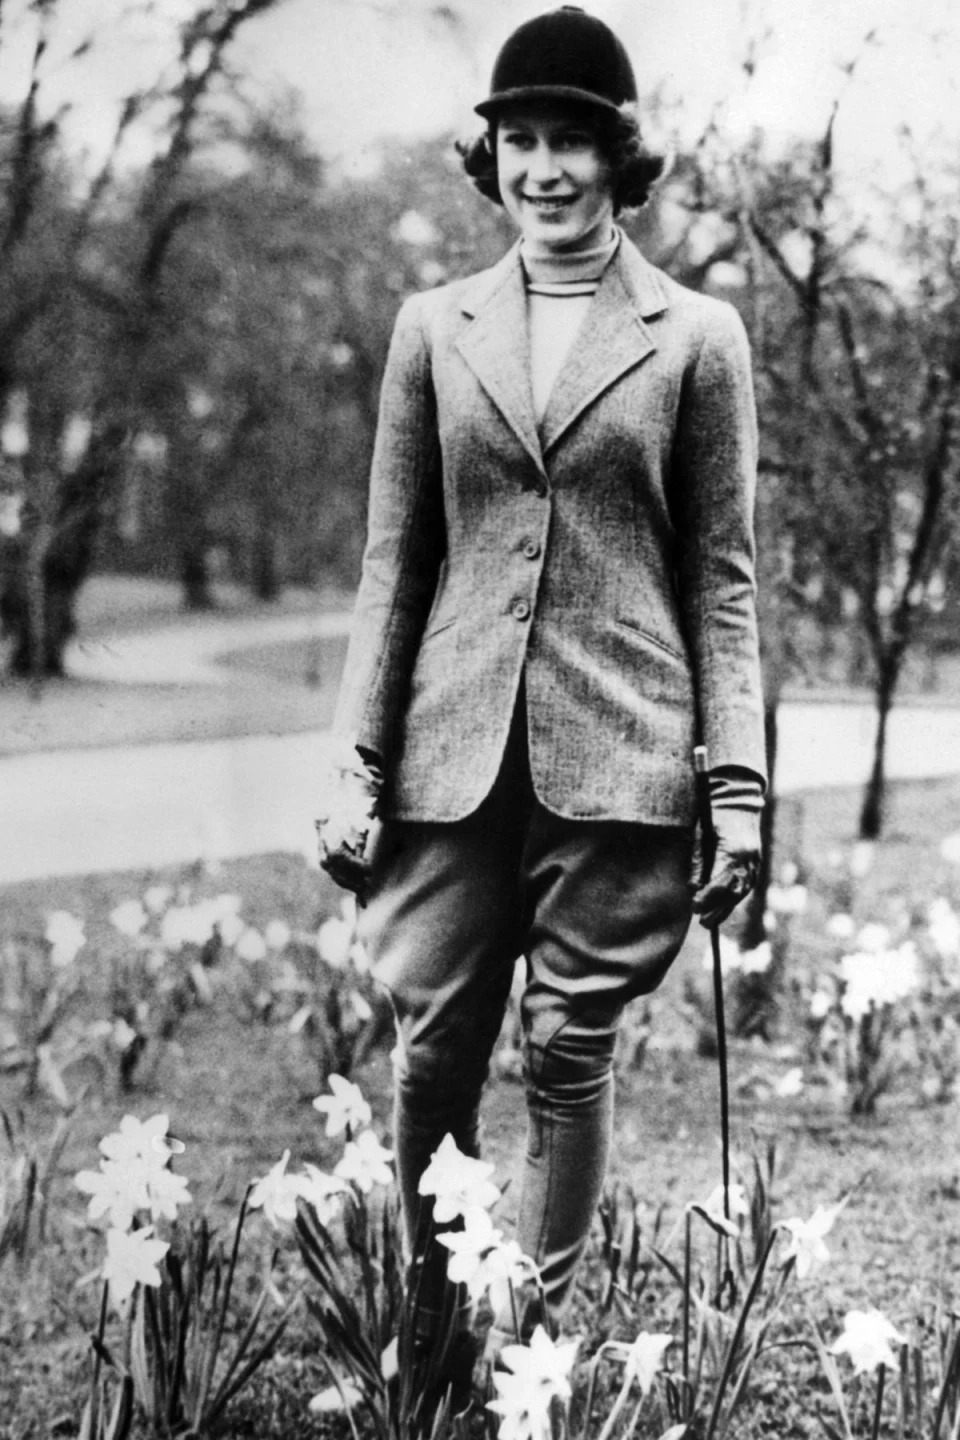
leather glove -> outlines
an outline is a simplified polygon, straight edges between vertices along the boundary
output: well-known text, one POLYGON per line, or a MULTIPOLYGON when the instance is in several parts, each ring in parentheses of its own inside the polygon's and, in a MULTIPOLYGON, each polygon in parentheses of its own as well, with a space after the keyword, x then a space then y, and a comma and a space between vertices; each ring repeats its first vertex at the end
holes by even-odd
POLYGON ((355 894, 361 906, 366 900, 370 871, 367 855, 369 839, 383 785, 383 773, 373 756, 363 757, 356 749, 349 748, 333 756, 325 788, 329 800, 324 812, 315 822, 318 834, 320 866, 338 886, 355 894))
POLYGON ((716 840, 714 860, 708 874, 700 873, 694 881, 693 910, 699 914, 701 925, 707 928, 724 921, 753 888, 756 882, 761 857, 760 814, 755 809, 717 808, 713 811, 712 819, 716 840))

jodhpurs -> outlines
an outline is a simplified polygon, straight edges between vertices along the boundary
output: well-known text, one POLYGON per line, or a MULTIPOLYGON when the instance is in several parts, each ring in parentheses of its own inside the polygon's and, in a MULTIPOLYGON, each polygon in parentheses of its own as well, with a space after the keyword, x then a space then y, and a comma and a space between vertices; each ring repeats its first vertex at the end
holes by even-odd
MULTIPOLYGON (((447 1131, 463 1152, 477 1156, 479 1104, 491 1054, 500 1030, 518 956, 526 958, 526 982, 521 1003, 528 1130, 516 1239, 541 1269, 548 1309, 547 1323, 555 1324, 570 1292, 602 1189, 612 1137, 613 1055, 618 1024, 627 1001, 655 990, 682 945, 690 920, 691 832, 677 827, 561 818, 538 803, 531 784, 521 703, 497 782, 477 812, 455 823, 387 822, 374 852, 371 900, 362 923, 376 974, 392 994, 398 1029, 395 1107, 395 1147, 406 1237, 411 1254, 425 1248, 418 1180, 447 1131)), ((436 1302, 450 1252, 436 1244, 424 1258, 427 1303, 436 1302)))

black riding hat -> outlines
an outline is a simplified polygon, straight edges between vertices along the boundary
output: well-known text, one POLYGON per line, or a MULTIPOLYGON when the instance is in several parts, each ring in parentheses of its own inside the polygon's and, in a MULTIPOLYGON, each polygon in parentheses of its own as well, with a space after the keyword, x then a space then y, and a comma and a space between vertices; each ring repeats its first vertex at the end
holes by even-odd
POLYGON ((529 99, 552 98, 582 102, 610 110, 637 100, 637 87, 631 63, 623 44, 606 24, 575 6, 564 6, 521 25, 504 43, 493 66, 490 96, 474 108, 484 118, 493 118, 504 106, 529 99))

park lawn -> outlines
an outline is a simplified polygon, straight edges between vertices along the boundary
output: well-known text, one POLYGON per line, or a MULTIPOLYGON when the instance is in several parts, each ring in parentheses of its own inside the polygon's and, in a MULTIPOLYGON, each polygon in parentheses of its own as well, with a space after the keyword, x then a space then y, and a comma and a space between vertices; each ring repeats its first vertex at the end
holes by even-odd
POLYGON ((192 614, 183 612, 178 586, 171 582, 120 576, 96 576, 81 591, 78 619, 78 643, 97 652, 130 635, 160 631, 183 635, 188 651, 195 632, 202 636, 205 650, 221 668, 219 683, 147 683, 136 679, 127 683, 75 678, 46 680, 40 685, 9 679, 0 688, 0 756, 66 749, 241 738, 248 736, 287 734, 326 728, 330 725, 347 641, 341 636, 236 649, 236 622, 340 614, 350 609, 353 597, 339 590, 290 590, 270 606, 257 602, 239 586, 220 583, 214 587, 215 609, 192 614))
MULTIPOLYGON (((310 1102, 320 1087, 318 1057, 280 1026, 253 1020, 229 1006, 191 1011, 173 1043, 154 1056, 131 1094, 95 1082, 77 1111, 52 1189, 47 1241, 20 1271, 8 1260, 0 1273, 0 1438, 75 1435, 98 1287, 76 1283, 98 1266, 103 1242, 85 1226, 83 1199, 71 1184, 75 1171, 95 1165, 97 1141, 129 1110, 142 1118, 163 1109, 186 1149, 178 1168, 189 1177, 196 1204, 227 1228, 249 1179, 265 1174, 287 1147, 298 1160, 329 1166, 337 1154, 310 1102)), ((926 1333, 942 1286, 955 1308, 960 1267, 960 1124, 956 1105, 924 1105, 910 1092, 893 1091, 869 1121, 853 1122, 822 1089, 810 1087, 793 1099, 778 1098, 769 1083, 795 1062, 798 1036, 788 1023, 773 1046, 738 1041, 731 1062, 734 1152, 740 1162, 776 1146, 775 1216, 787 1218, 852 1195, 830 1238, 832 1265, 803 1286, 828 1337, 837 1334, 845 1310, 877 1306, 907 1333, 926 1333)), ((721 1179, 716 1063, 698 1054, 683 997, 685 977, 702 979, 703 936, 696 933, 654 1003, 654 1037, 642 1068, 620 1073, 612 1181, 640 1201, 648 1241, 660 1209, 660 1242, 665 1240, 690 1200, 703 1198, 721 1179)), ((47 913, 63 908, 83 918, 92 955, 117 943, 106 918, 112 908, 160 880, 191 886, 196 895, 236 891, 248 922, 262 927, 277 917, 306 932, 337 907, 337 894, 298 857, 269 856, 227 864, 216 876, 185 868, 160 874, 103 875, 22 884, 3 891, 2 939, 42 932, 47 913)), ((960 815, 960 779, 893 787, 886 838, 864 883, 865 909, 898 895, 911 905, 958 890, 955 868, 941 858, 938 846, 960 815)), ((346 1435, 340 1420, 315 1420, 305 1412, 308 1397, 329 1383, 308 1329, 294 1324, 275 1357, 231 1410, 224 1433, 253 1440, 290 1440, 328 1430, 346 1435)), ((792 1351, 770 1355, 758 1372, 755 1404, 745 1410, 736 1435, 814 1436, 813 1397, 826 1394, 809 1354, 792 1351)), ((849 848, 859 796, 853 789, 792 797, 781 805, 778 862, 798 860, 813 883, 835 849, 849 848)), ((485 1101, 486 1148, 501 1186, 517 1170, 522 1146, 523 1089, 514 1079, 494 1076, 485 1101)), ((58 1109, 46 1095, 24 1100, 14 1077, 1 1076, 0 1105, 41 1141, 53 1129, 58 1109)), ((385 1045, 355 1075, 373 1105, 375 1129, 388 1131, 390 1075, 385 1045)), ((267 1233, 260 1216, 250 1222, 240 1295, 251 1296, 259 1284, 267 1233)), ((590 1329, 602 1270, 597 1239, 570 1324, 590 1329)), ((657 1331, 674 1323, 667 1282, 660 1278, 645 1293, 644 1327, 657 1331)), ((501 1211, 509 1222, 514 1188, 505 1197, 501 1211)))

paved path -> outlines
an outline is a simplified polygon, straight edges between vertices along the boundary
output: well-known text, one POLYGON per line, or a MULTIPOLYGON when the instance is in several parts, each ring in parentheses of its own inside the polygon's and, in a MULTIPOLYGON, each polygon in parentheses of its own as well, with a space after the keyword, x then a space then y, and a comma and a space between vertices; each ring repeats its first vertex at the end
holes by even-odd
MULTIPOLYGON (((314 853, 313 818, 320 800, 319 787, 328 741, 326 731, 290 735, 0 756, 0 882, 117 869, 151 868, 200 858, 223 859, 272 851, 314 853)), ((779 788, 782 794, 805 787, 863 783, 870 767, 874 722, 871 708, 863 703, 786 703, 781 710, 779 788)), ((167 678, 223 683, 224 672, 212 664, 210 635, 174 626, 147 636, 133 636, 72 657, 73 670, 98 679, 167 678)), ((892 778, 919 778, 960 773, 960 708, 904 705, 892 714, 888 769, 892 778)), ((215 627, 217 651, 343 631, 343 615, 290 617, 215 627)))
POLYGON ((228 685, 236 678, 229 667, 219 662, 221 656, 246 648, 340 636, 347 632, 350 615, 309 613, 260 618, 216 616, 190 624, 176 623, 145 632, 125 634, 98 640, 74 642, 66 655, 68 675, 79 680, 124 684, 228 685))

